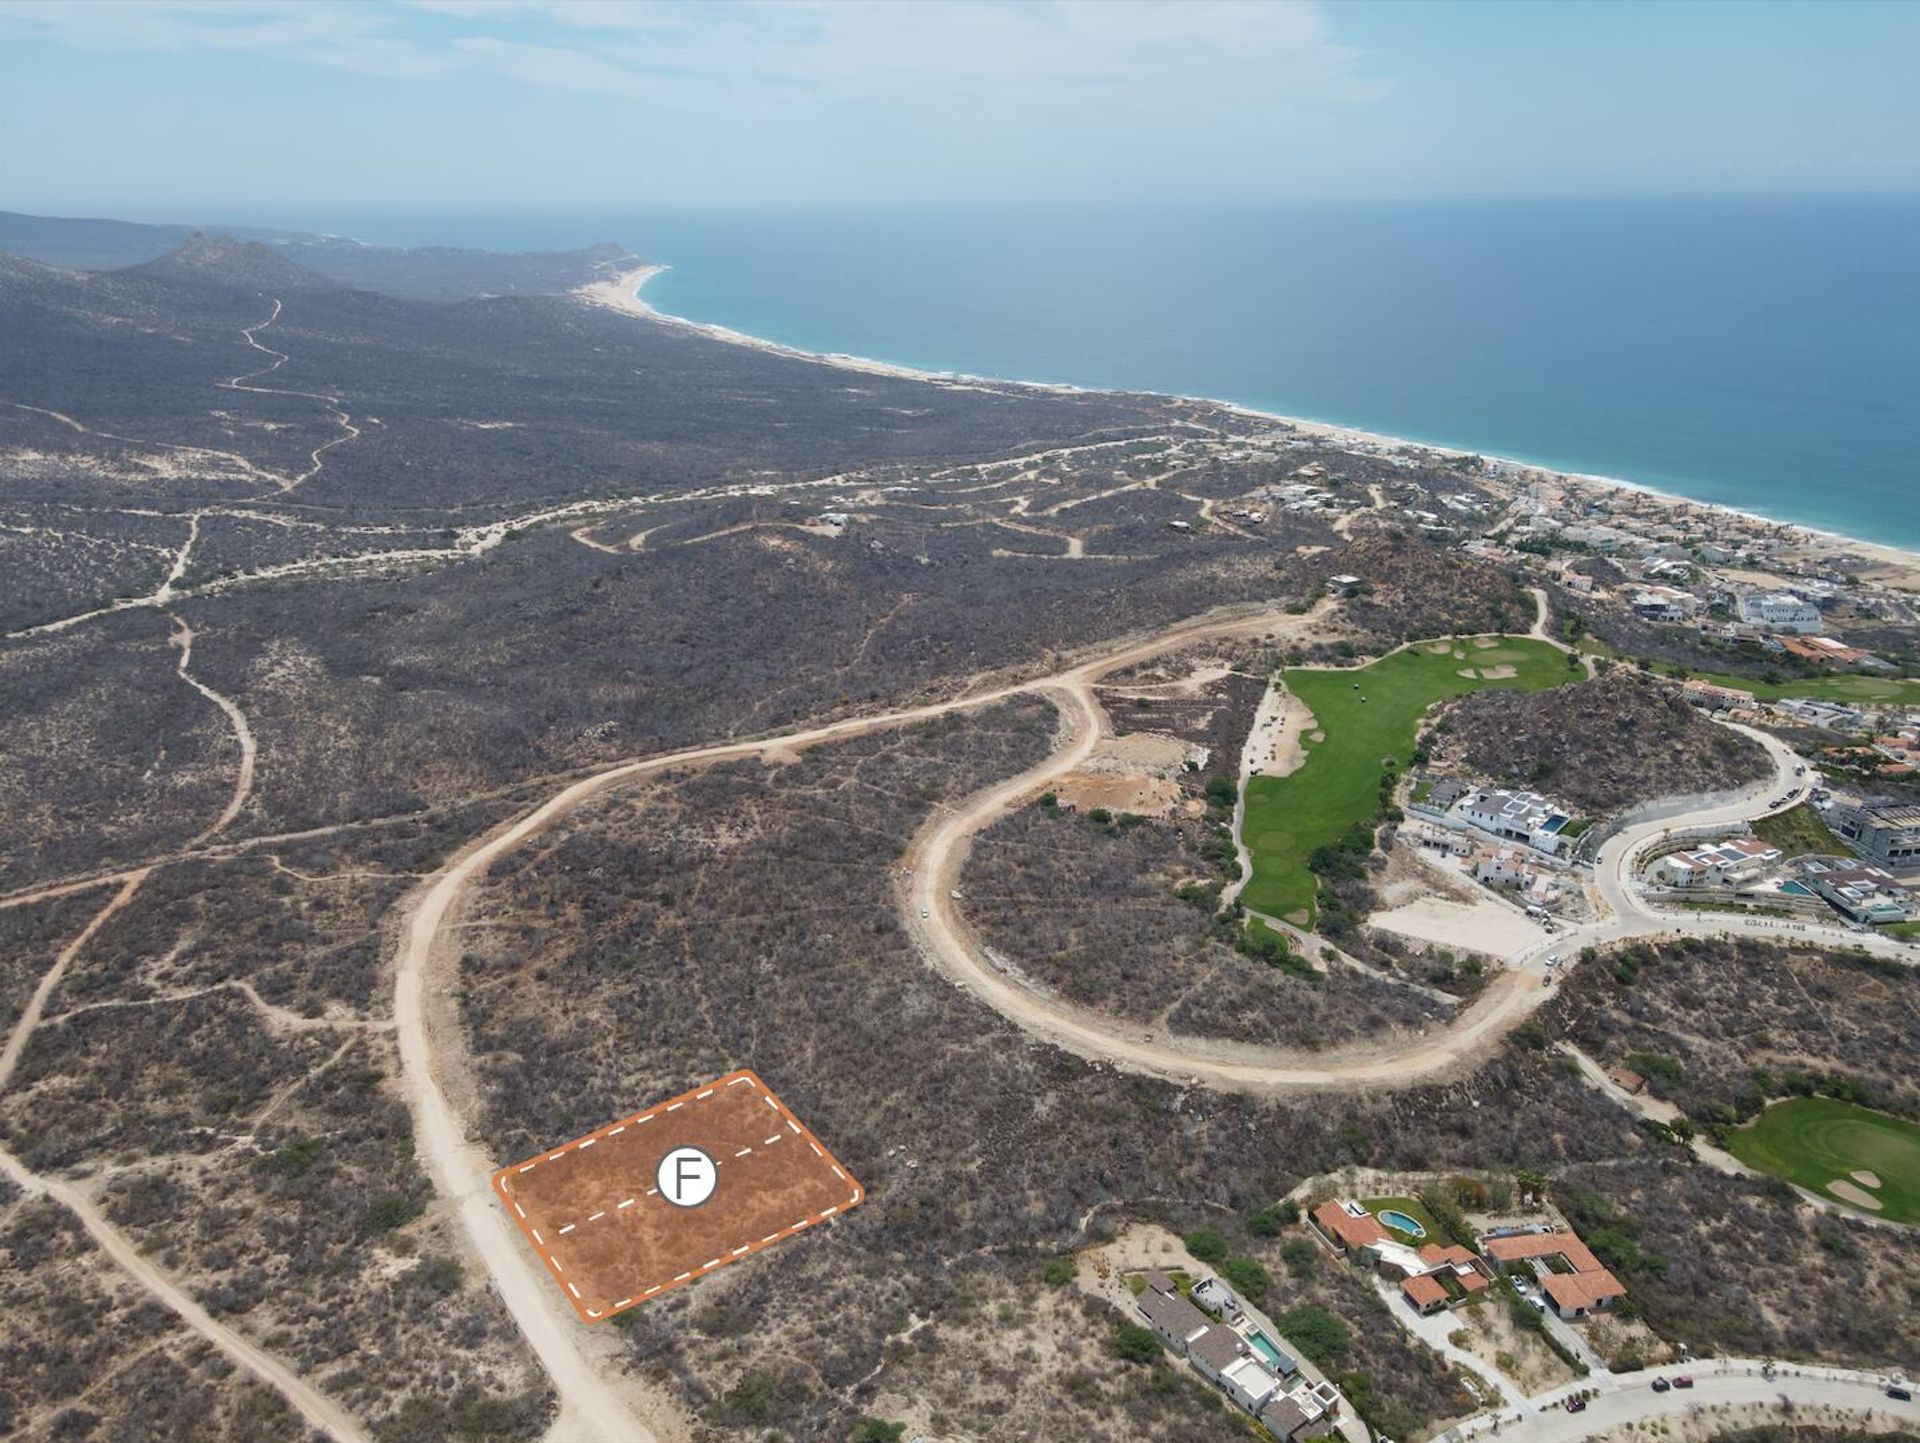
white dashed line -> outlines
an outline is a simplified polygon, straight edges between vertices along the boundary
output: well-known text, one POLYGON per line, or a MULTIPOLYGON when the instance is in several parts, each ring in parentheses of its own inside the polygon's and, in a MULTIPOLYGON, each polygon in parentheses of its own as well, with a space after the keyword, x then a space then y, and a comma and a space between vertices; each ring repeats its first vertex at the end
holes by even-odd
POLYGON ((544 1247, 544 1240, 539 1230, 536 1228, 531 1230, 531 1234, 536 1244, 540 1246, 544 1247))
POLYGON ((516 1200, 513 1204, 516 1214, 523 1219, 527 1217, 525 1210, 516 1200))
POLYGON ((516 1171, 523 1173, 532 1170, 537 1164, 537 1162, 529 1162, 520 1166, 516 1171))
POLYGON ((630 1297, 618 1301, 614 1306, 616 1310, 625 1308, 633 1303, 634 1299, 630 1297))
POLYGON ((605 1210, 594 1212, 585 1220, 590 1223, 598 1220, 606 1215, 605 1210))
POLYGON ((745 1244, 734 1249, 732 1255, 737 1257, 746 1253, 750 1250, 752 1244, 745 1244))
POLYGON ((715 1258, 702 1265, 702 1270, 709 1270, 717 1267, 721 1264, 721 1259, 715 1258))
POLYGON ((780 1135, 777 1134, 764 1140, 763 1146, 770 1146, 776 1143, 780 1140, 780 1135))
POLYGON ((750 1147, 738 1150, 735 1154, 735 1158, 743 1157, 749 1155, 752 1150, 750 1147))
POLYGON ((761 1239, 762 1243, 770 1243, 778 1240, 781 1234, 776 1232, 772 1234, 767 1235, 761 1239))
POLYGON ((594 1145, 597 1139, 593 1138, 589 1138, 579 1143, 578 1147, 583 1150, 594 1145))
POLYGON ((636 1198, 630 1198, 620 1202, 617 1206, 617 1210, 623 1210, 632 1206, 636 1203, 636 1198))
POLYGON ((619 1135, 625 1131, 627 1126, 625 1123, 621 1125, 613 1128, 609 1131, 608 1136, 610 1137, 619 1135))
POLYGON ((792 1133, 796 1135, 800 1133, 799 1125, 794 1121, 789 1118, 788 1125, 792 1133))
POLYGON ((559 1235, 563 1236, 575 1230, 576 1224, 563 1225, 559 1230, 559 1235))
POLYGON ((582 1297, 576 1284, 570 1283, 569 1282, 568 1287, 569 1291, 576 1300, 582 1297))
POLYGON ((683 1102, 675 1102, 667 1105, 665 1111, 669 1112, 678 1110, 685 1105, 683 1102))
POLYGON ((703 1100, 713 1095, 715 1091, 713 1087, 696 1093, 696 1100, 703 1100))
POLYGON ((675 1282, 682 1282, 688 1280, 693 1274, 689 1271, 677 1275, 673 1280, 675 1282))

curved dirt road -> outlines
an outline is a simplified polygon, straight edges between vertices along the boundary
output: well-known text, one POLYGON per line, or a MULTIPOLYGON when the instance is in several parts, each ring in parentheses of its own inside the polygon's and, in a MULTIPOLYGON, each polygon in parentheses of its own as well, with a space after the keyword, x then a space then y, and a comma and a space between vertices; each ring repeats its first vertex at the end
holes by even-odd
POLYGON ((71 1211, 105 1254, 192 1329, 235 1363, 281 1394, 308 1423, 341 1443, 371 1443, 371 1437, 348 1412, 304 1381, 298 1374, 218 1321, 152 1264, 101 1215, 90 1199, 71 1185, 33 1173, 6 1151, 0 1149, 0 1173, 27 1194, 47 1196, 71 1211))
MULTIPOLYGON (((886 714, 854 718, 779 736, 701 747, 621 764, 575 782, 529 813, 459 854, 417 890, 403 914, 395 965, 394 1014, 403 1081, 419 1157, 437 1193, 454 1204, 456 1218, 556 1387, 562 1410, 553 1434, 574 1443, 633 1443, 655 1437, 631 1404, 586 1355, 584 1330, 533 1263, 516 1231, 494 1202, 489 1180, 495 1164, 468 1134, 435 1070, 436 1046, 457 1050, 458 1041, 437 1042, 428 1009, 429 977, 440 954, 438 942, 465 891, 493 862, 601 791, 671 769, 792 750, 906 725, 1028 694, 1061 690, 1074 696, 1076 671, 1063 680, 1025 681, 886 714)), ((1204 638, 1310 624, 1324 612, 1324 607, 1303 617, 1276 618, 1266 613, 1233 611, 1184 623, 1148 639, 1126 645, 1079 670, 1098 673, 1204 638)))

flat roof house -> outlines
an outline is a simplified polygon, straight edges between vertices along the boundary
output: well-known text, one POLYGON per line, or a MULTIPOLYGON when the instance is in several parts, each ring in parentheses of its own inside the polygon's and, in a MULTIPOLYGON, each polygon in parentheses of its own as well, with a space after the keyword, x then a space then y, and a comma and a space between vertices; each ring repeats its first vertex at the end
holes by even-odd
POLYGON ((1737 884, 1753 879, 1781 861, 1784 856, 1779 849, 1756 837, 1737 837, 1694 850, 1670 854, 1657 860, 1651 870, 1653 879, 1666 885, 1678 887, 1737 884))
POLYGON ((1563 830, 1572 818, 1538 793, 1484 787, 1460 804, 1459 814, 1473 826, 1500 838, 1521 842, 1543 853, 1556 854, 1565 840, 1563 830))
POLYGON ((1256 1414, 1283 1390, 1279 1378, 1258 1358, 1238 1332, 1222 1325, 1210 1324, 1204 1332, 1189 1344, 1188 1357, 1198 1372, 1217 1384, 1246 1411, 1256 1414))

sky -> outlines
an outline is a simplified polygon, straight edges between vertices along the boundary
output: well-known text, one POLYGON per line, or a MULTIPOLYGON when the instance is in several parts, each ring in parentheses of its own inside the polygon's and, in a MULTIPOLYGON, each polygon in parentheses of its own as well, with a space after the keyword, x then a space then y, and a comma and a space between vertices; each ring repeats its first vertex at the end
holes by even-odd
POLYGON ((0 209, 174 220, 244 205, 525 205, 1105 201, 1920 190, 1920 4, 1447 0, 1178 0, 629 0, 312 0, 0 1, 0 209))

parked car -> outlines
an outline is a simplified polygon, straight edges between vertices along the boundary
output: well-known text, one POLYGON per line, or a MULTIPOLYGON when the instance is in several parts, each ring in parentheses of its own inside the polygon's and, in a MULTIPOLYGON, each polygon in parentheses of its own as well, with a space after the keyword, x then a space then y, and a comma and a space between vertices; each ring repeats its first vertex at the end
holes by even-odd
POLYGON ((1652 1390, 1659 1394, 1672 1390, 1672 1383, 1664 1377, 1655 1377, 1651 1383, 1652 1390))
POLYGON ((1886 1394, 1889 1398, 1901 1401, 1912 1401, 1913 1397, 1911 1389, 1905 1386, 1896 1384, 1887 1386, 1886 1394))
POLYGON ((1568 1399, 1566 1403, 1566 1412, 1576 1413, 1584 1410, 1587 1406, 1586 1397, 1577 1395, 1568 1399))
POLYGON ((1690 1375, 1678 1375, 1671 1380, 1674 1388, 1689 1389, 1694 1386, 1694 1381, 1690 1375))

